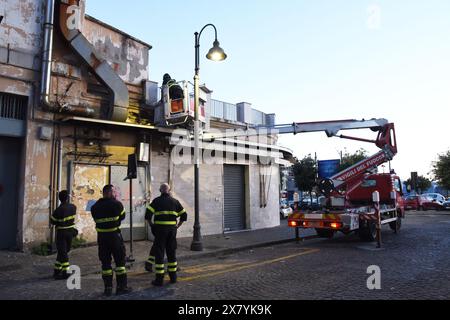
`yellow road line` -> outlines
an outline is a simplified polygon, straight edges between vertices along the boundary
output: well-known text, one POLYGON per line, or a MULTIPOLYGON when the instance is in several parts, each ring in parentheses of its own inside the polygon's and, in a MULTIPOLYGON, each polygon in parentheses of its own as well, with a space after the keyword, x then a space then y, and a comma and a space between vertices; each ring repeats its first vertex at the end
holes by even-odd
POLYGON ((187 277, 181 277, 178 281, 182 282, 186 282, 195 280, 200 279, 207 278, 227 273, 231 272, 235 272, 247 269, 266 265, 271 264, 282 261, 287 260, 301 256, 314 253, 321 251, 318 249, 310 249, 300 253, 287 256, 278 258, 271 260, 248 264, 243 266, 215 272, 203 274, 197 276, 187 277))
POLYGON ((229 268, 233 268, 239 266, 245 265, 249 263, 248 261, 246 262, 241 262, 225 264, 211 264, 195 266, 181 269, 183 273, 192 274, 196 274, 209 272, 214 271, 212 272, 218 271, 229 268))

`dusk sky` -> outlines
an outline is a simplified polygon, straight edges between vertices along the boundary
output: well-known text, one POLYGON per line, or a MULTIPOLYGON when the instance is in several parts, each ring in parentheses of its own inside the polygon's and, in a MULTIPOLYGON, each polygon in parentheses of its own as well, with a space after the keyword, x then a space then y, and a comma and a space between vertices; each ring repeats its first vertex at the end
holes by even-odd
MULTIPOLYGON (((220 64, 209 61, 204 57, 214 41, 213 28, 204 32, 201 42, 201 79, 214 91, 213 98, 232 103, 246 101, 252 103, 253 107, 267 113, 276 113, 278 124, 284 123, 341 119, 386 118, 396 124, 399 149, 399 153, 393 162, 393 168, 406 179, 412 170, 426 176, 437 155, 450 149, 449 127, 450 123, 450 0, 331 0, 287 1, 236 0, 219 2, 202 0, 180 1, 131 0, 127 2, 115 0, 105 1, 87 0, 87 13, 151 44, 153 48, 150 53, 150 79, 161 82, 164 73, 168 72, 178 80, 192 80, 194 71, 194 33, 210 22, 217 26, 219 40, 229 58, 220 64)), ((377 151, 375 147, 362 143, 329 139, 323 134, 306 134, 295 136, 282 136, 279 143, 292 149, 299 158, 316 151, 320 160, 339 158, 339 151, 345 148, 352 152, 364 146, 371 154, 377 151)), ((365 136, 364 132, 356 131, 352 134, 365 136)))

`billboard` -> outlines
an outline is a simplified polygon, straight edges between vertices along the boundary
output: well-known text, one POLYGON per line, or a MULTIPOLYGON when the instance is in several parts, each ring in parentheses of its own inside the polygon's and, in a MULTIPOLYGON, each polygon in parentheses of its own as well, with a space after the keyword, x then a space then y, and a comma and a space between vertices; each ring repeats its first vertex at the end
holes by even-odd
POLYGON ((340 161, 339 159, 335 160, 332 160, 318 161, 318 170, 319 178, 322 179, 328 179, 335 175, 339 171, 340 161))

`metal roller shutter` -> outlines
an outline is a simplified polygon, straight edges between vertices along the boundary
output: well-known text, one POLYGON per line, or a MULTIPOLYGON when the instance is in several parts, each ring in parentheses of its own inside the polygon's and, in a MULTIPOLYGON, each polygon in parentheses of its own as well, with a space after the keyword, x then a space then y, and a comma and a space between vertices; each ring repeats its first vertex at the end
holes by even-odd
POLYGON ((240 166, 225 165, 224 168, 224 227, 226 232, 244 230, 246 226, 245 225, 245 190, 244 167, 240 166))

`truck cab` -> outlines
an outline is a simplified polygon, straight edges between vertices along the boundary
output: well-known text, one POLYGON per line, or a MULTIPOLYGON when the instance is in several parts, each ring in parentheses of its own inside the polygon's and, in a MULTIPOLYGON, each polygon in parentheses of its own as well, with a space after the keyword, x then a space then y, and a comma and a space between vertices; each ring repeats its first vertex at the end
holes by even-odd
POLYGON ((380 194, 380 204, 383 205, 395 206, 403 218, 405 214, 405 207, 401 180, 396 174, 372 174, 366 176, 360 185, 348 193, 346 198, 347 206, 350 207, 355 207, 363 205, 369 205, 368 200, 372 198, 372 194, 377 190, 380 194))

